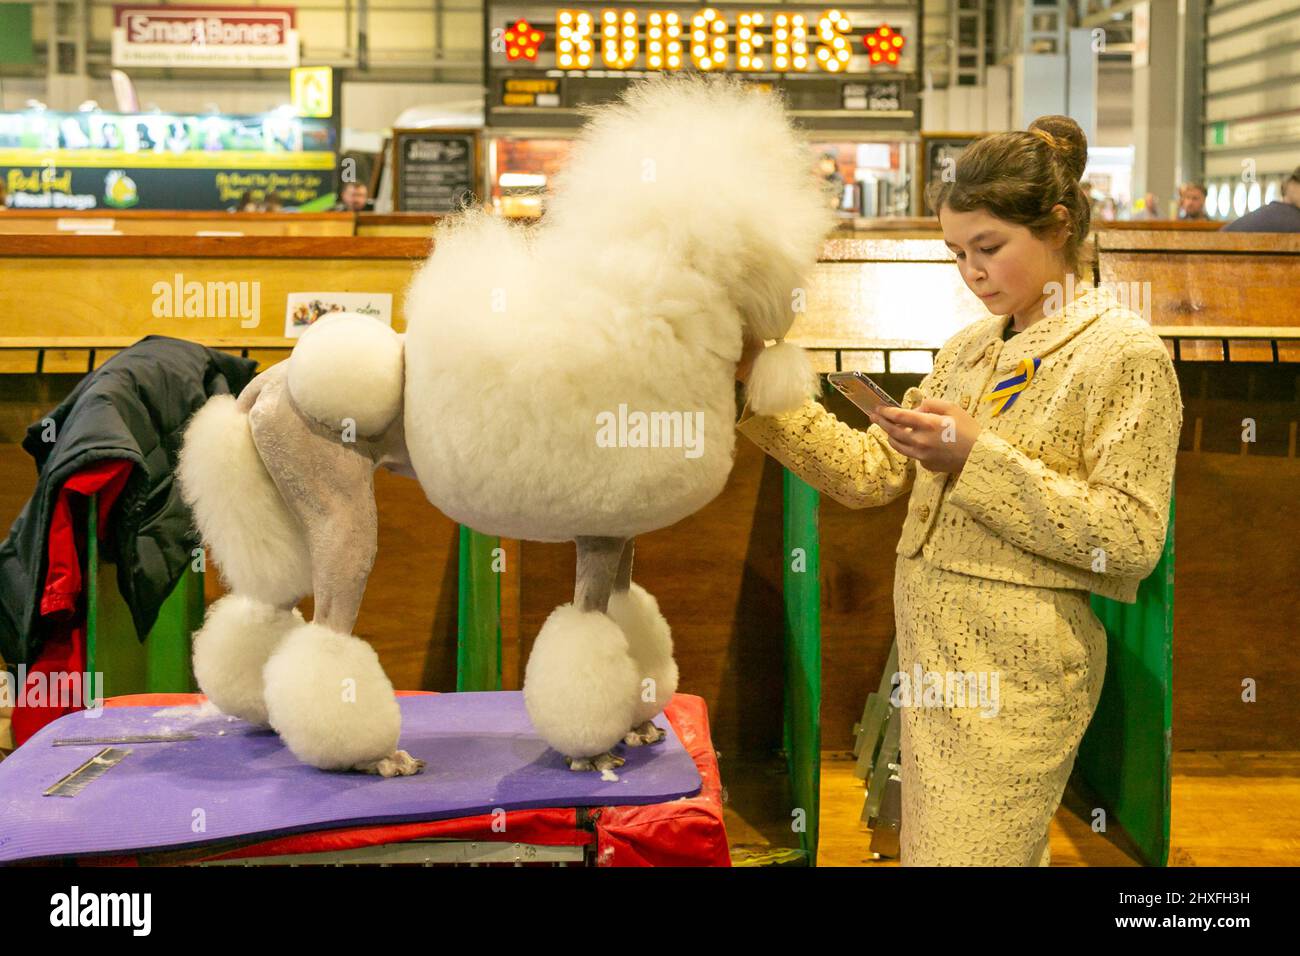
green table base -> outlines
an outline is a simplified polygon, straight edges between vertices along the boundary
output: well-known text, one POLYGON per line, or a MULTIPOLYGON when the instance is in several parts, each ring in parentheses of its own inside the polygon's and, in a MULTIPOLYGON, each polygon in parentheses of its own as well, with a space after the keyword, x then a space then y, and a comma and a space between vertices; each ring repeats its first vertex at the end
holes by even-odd
POLYGON ((783 580, 785 611, 785 649, 784 742, 793 802, 792 823, 798 833, 801 849, 809 865, 815 865, 818 845, 819 819, 821 671, 818 492, 789 470, 783 468, 783 580))
POLYGON ((459 526, 459 551, 457 638, 457 691, 478 691, 501 690, 502 684, 500 598, 500 583, 503 566, 494 566, 494 561, 502 560, 499 538, 483 535, 465 526, 459 526))
POLYGON ((1172 761, 1172 675, 1174 568, 1174 500, 1170 497, 1169 528, 1162 556, 1151 574, 1139 586, 1136 604, 1126 604, 1093 595, 1092 607, 1108 633, 1106 674, 1102 694, 1092 721, 1081 742, 1073 777, 1080 791, 1106 813, 1106 828, 1120 827, 1125 840, 1147 865, 1166 866, 1169 856, 1172 761))
POLYGON ((138 638, 130 611, 118 588, 116 565, 101 561, 97 531, 98 495, 93 493, 87 501, 86 536, 87 547, 86 584, 87 667, 95 683, 97 674, 103 674, 103 687, 94 687, 93 698, 139 693, 187 693, 197 690, 191 670, 191 635, 202 626, 204 611, 203 573, 188 567, 160 609, 157 620, 143 643, 138 638))

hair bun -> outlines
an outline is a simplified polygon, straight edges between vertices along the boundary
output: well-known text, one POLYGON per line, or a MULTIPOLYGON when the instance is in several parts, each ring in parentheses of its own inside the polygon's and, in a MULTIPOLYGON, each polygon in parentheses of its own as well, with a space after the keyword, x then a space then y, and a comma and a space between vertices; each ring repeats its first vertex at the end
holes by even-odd
POLYGON ((1066 115, 1049 115, 1040 117, 1030 124, 1028 131, 1040 136, 1054 151, 1074 180, 1079 181, 1082 177, 1087 164, 1087 137, 1076 121, 1066 115))

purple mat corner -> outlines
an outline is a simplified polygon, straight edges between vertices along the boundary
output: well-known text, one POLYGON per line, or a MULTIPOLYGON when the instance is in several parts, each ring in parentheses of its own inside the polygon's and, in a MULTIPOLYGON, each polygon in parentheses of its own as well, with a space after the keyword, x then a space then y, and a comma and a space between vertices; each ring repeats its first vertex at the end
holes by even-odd
POLYGON ((113 707, 92 718, 82 712, 62 717, 41 730, 0 765, 0 862, 165 849, 347 826, 423 821, 530 808, 651 804, 698 794, 702 783, 696 766, 662 713, 654 722, 668 731, 668 739, 650 747, 615 748, 628 761, 613 776, 568 770, 561 755, 542 742, 530 724, 520 692, 485 692, 399 697, 403 720, 399 746, 427 763, 420 775, 389 779, 354 773, 328 773, 300 764, 273 733, 200 707, 113 707), (55 740, 185 732, 198 734, 197 740, 113 745, 132 752, 73 797, 43 796, 44 791, 108 745, 53 746, 55 740))

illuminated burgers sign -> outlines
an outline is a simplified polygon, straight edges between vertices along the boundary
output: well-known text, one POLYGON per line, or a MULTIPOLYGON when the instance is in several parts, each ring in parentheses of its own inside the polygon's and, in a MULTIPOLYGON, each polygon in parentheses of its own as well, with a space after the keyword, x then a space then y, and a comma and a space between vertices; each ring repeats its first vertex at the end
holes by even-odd
POLYGON ((761 4, 748 0, 703 6, 659 0, 624 5, 486 0, 487 127, 505 129, 577 128, 585 121, 584 106, 610 100, 639 78, 658 73, 727 73, 764 90, 782 91, 797 122, 810 129, 851 133, 849 140, 868 131, 913 132, 920 128, 919 60, 920 0, 890 0, 877 6, 847 6, 779 0, 761 4))
POLYGON ((227 68, 291 68, 299 64, 295 11, 290 8, 256 7, 230 7, 134 6, 114 6, 115 18, 112 43, 112 63, 116 66, 227 68))
POLYGON ((575 72, 683 71, 800 74, 884 74, 910 72, 915 68, 915 47, 908 39, 915 35, 915 12, 904 9, 878 9, 806 5, 787 7, 740 5, 659 7, 577 6, 549 7, 501 5, 493 7, 493 16, 509 18, 489 36, 490 65, 518 70, 536 68, 575 72))

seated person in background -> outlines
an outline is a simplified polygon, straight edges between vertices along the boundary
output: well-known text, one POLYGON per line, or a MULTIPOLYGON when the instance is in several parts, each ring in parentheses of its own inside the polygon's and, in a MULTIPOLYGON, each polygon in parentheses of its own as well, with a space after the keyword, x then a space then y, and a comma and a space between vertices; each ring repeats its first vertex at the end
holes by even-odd
POLYGON ((1206 190, 1202 184, 1194 182, 1186 182, 1179 188, 1179 209, 1178 216, 1180 220, 1206 221, 1210 219, 1205 210, 1206 190))
POLYGON ((1242 216, 1224 227, 1224 231, 1243 232, 1300 232, 1300 167, 1297 167, 1282 184, 1282 197, 1242 216))
POLYGON ((332 211, 340 212, 345 211, 355 212, 368 211, 371 207, 369 203, 368 187, 365 183, 357 182, 345 182, 340 190, 339 201, 332 207, 332 211))
POLYGON ((256 212, 261 211, 259 206, 255 200, 251 191, 245 191, 236 205, 233 211, 238 212, 256 212))
POLYGON ((268 195, 261 211, 268 212, 279 212, 283 211, 282 198, 278 195, 273 193, 268 195))

